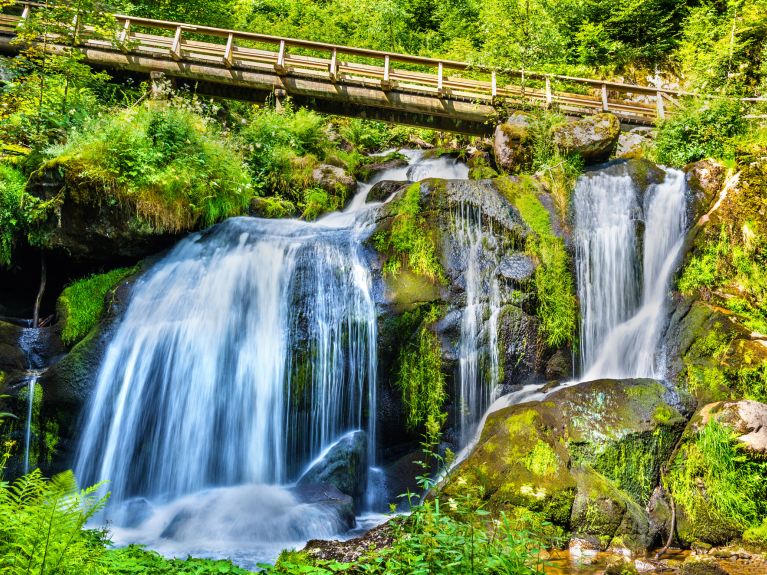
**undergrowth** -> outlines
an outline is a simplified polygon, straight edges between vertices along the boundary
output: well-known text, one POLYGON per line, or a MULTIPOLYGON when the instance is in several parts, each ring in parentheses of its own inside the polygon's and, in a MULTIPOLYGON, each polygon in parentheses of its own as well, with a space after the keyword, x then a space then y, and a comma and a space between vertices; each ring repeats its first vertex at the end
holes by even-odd
POLYGON ((674 499, 694 521, 714 521, 741 530, 758 526, 767 515, 767 461, 748 456, 743 451, 731 430, 715 421, 710 421, 695 434, 693 440, 684 445, 676 459, 668 479, 674 499))
POLYGON ((250 178, 241 156, 213 124, 195 110, 180 104, 167 105, 150 103, 138 107, 125 109, 95 118, 72 133, 66 144, 50 148, 49 153, 52 157, 43 167, 62 169, 74 195, 82 197, 90 196, 91 203, 103 202, 124 205, 134 209, 140 219, 147 222, 157 231, 174 232, 212 224, 224 218, 244 213, 253 194, 250 178))
POLYGON ((72 283, 64 289, 59 299, 59 305, 65 318, 65 322, 61 337, 63 342, 69 346, 73 345, 85 337, 98 322, 104 310, 106 295, 122 280, 136 271, 135 268, 119 268, 103 274, 96 274, 72 283))
POLYGON ((26 179, 20 171, 9 165, 0 163, 0 266, 7 266, 11 264, 12 254, 17 232, 23 220, 22 205, 26 183, 26 179))

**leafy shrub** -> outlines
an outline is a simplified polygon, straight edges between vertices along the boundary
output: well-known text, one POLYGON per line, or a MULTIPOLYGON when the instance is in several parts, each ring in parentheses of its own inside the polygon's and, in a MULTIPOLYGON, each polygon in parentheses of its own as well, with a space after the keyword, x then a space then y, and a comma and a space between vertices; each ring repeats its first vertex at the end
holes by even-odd
POLYGON ((0 266, 6 266, 10 265, 15 238, 23 221, 22 210, 22 204, 26 183, 26 179, 21 172, 8 165, 0 163, 0 266))
POLYGON ((59 299, 59 303, 65 318, 65 323, 62 333, 62 341, 68 345, 73 345, 85 337, 98 322, 104 310, 106 294, 114 288, 121 280, 135 272, 137 268, 119 268, 106 273, 93 275, 87 278, 76 281, 64 289, 59 299))
POLYGON ((247 575, 251 572, 236 566, 228 561, 190 558, 184 560, 174 559, 167 559, 155 552, 144 550, 141 546, 131 545, 125 548, 109 549, 104 553, 101 562, 106 573, 113 575, 130 575, 138 573, 145 573, 153 575, 209 575, 213 574, 230 575, 247 575))
POLYGON ((747 126, 741 105, 737 100, 722 100, 704 101, 702 105, 694 101, 685 105, 659 126, 656 142, 656 158, 659 163, 679 167, 698 160, 709 157, 721 159, 731 158, 734 154, 736 138, 746 131, 747 126))
POLYGON ((242 214, 252 197, 252 188, 246 169, 236 149, 200 115, 184 107, 147 105, 134 109, 127 109, 94 119, 73 134, 65 145, 52 148, 49 152, 55 157, 46 165, 64 168, 66 178, 78 192, 93 195, 92 201, 118 202, 134 207, 139 217, 147 221, 158 231, 178 231, 211 224, 226 217, 242 214))

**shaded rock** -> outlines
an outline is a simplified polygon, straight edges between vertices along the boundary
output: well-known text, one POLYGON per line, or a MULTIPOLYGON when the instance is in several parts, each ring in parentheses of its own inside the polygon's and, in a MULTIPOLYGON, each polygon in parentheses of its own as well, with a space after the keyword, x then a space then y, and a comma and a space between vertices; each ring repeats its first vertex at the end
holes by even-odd
POLYGON ((753 453, 760 454, 767 453, 767 405, 753 400, 743 400, 736 402, 729 402, 706 405, 701 410, 701 425, 705 425, 709 421, 714 420, 730 428, 738 435, 738 439, 745 449, 753 453))
POLYGON ((298 486, 318 484, 331 485, 343 493, 352 497, 357 508, 362 505, 367 482, 368 464, 368 440, 365 431, 356 431, 347 434, 330 447, 298 480, 298 486))
POLYGON ((647 508, 649 520, 650 534, 657 544, 663 542, 664 544, 668 537, 668 531, 671 525, 672 511, 668 496, 662 487, 658 485, 653 492, 647 505, 647 508))
POLYGON ((510 117, 508 121, 498 126, 495 130, 493 144, 493 152, 496 165, 499 169, 508 173, 518 173, 530 164, 532 157, 528 134, 530 122, 529 116, 521 112, 517 112, 510 117))
POLYGON ((304 550, 310 557, 326 561, 337 561, 343 563, 354 563, 370 551, 383 549, 391 547, 396 537, 397 530, 395 524, 402 521, 402 518, 397 517, 385 523, 370 530, 362 536, 345 541, 337 541, 311 540, 307 542, 304 550))
POLYGON ((390 198, 392 194, 396 193, 401 190, 408 184, 398 181, 382 180, 373 185, 369 191, 366 198, 366 202, 383 202, 390 198))
POLYGON ((342 168, 328 164, 322 164, 312 171, 312 180, 314 184, 330 193, 340 194, 344 197, 348 197, 356 187, 356 180, 342 168))
POLYGON ((113 265, 121 260, 134 261, 158 252, 172 245, 186 231, 176 233, 158 232, 147 222, 137 216, 135 208, 117 202, 105 201, 99 193, 91 193, 65 181, 64 177, 55 169, 49 169, 32 177, 27 187, 29 193, 56 206, 45 227, 45 249, 60 257, 65 257, 79 263, 113 265))
POLYGON ((498 173, 492 166, 491 157, 489 152, 476 150, 472 153, 467 162, 469 169, 469 178, 474 180, 491 179, 497 177, 498 173))
POLYGON ((327 509, 333 510, 337 518, 345 529, 350 529, 354 527, 356 522, 354 510, 354 502, 352 497, 339 491, 337 488, 331 485, 315 484, 307 485, 298 485, 292 488, 291 493, 297 498, 299 502, 314 505, 320 505, 327 509))
POLYGON ((644 157, 647 148, 651 146, 655 137, 655 129, 648 127, 637 127, 630 130, 621 132, 619 137, 615 154, 616 158, 623 158, 628 159, 633 158, 640 159, 644 157))
POLYGON ((609 159, 617 145, 620 134, 620 123, 615 115, 608 113, 601 113, 572 122, 557 126, 552 129, 552 136, 557 147, 567 153, 577 153, 582 157, 585 163, 590 164, 603 162, 609 159))
POLYGON ((10 383, 18 374, 26 369, 27 359, 24 353, 20 347, 19 342, 25 329, 15 324, 0 321, 0 372, 4 372, 7 378, 6 383, 10 383))
POLYGON ((563 380, 568 379, 573 376, 572 354, 569 350, 559 349, 546 362, 544 374, 547 380, 563 380))

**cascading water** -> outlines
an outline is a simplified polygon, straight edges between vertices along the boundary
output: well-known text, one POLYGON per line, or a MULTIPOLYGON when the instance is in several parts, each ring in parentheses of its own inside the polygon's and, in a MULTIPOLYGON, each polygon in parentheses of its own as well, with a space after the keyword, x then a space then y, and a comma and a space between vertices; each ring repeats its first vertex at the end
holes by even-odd
POLYGON ((611 169, 614 173, 604 171, 582 177, 577 184, 574 200, 575 210, 575 234, 578 288, 581 310, 581 341, 582 381, 604 378, 620 379, 638 377, 663 379, 665 370, 659 348, 661 334, 666 318, 667 290, 682 247, 686 228, 686 186, 684 174, 677 170, 666 169, 663 183, 648 186, 640 208, 635 186, 623 165, 611 169), (638 224, 643 217, 644 231, 640 247, 638 224))
POLYGON ((304 467, 350 430, 365 428, 375 449, 376 312, 371 293, 371 280, 360 244, 373 227, 364 200, 372 184, 381 179, 445 178, 466 177, 466 168, 449 158, 422 160, 420 152, 406 152, 414 165, 381 172, 360 190, 348 209, 310 224, 302 221, 236 218, 185 239, 139 281, 104 358, 86 418, 76 463, 77 474, 85 484, 109 479, 114 540, 120 543, 142 543, 171 555, 236 555, 242 565, 273 559, 279 550, 312 538, 336 535, 345 528, 332 506, 304 501, 285 484, 298 478, 304 467), (215 529, 216 537, 209 536, 202 525, 215 529))
POLYGON ((27 412, 25 424, 25 434, 24 449, 23 468, 24 474, 30 473, 30 457, 32 437, 33 411, 35 387, 39 378, 39 374, 35 373, 29 376, 27 384, 27 412))
POLYGON ((498 381, 499 365, 497 333, 500 310, 500 289, 496 272, 498 261, 487 261, 490 257, 486 248, 488 243, 496 243, 490 224, 482 221, 481 210, 463 202, 453 216, 456 228, 456 235, 465 261, 464 272, 466 303, 461 316, 461 331, 459 349, 459 363, 460 377, 459 402, 460 445, 465 445, 470 441, 477 423, 492 400, 498 381))

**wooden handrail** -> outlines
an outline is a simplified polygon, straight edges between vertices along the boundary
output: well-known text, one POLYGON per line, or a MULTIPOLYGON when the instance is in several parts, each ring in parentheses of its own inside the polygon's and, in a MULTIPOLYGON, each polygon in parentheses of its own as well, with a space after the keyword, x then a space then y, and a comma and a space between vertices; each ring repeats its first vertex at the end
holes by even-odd
MULTIPOLYGON (((130 20, 130 27, 139 26, 174 31, 180 28, 184 31, 221 38, 257 42, 296 48, 363 57, 415 65, 422 65, 437 68, 441 65, 445 69, 501 74, 512 77, 544 81, 557 81, 565 83, 586 85, 593 88, 600 88, 604 86, 613 91, 624 93, 656 95, 662 93, 677 96, 693 96, 693 93, 659 87, 636 85, 590 78, 585 78, 532 71, 497 68, 465 62, 347 46, 229 29, 119 14, 112 15, 121 25, 130 20)), ((17 1, 15 5, 35 7, 46 7, 42 3, 17 1)))

